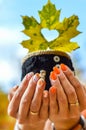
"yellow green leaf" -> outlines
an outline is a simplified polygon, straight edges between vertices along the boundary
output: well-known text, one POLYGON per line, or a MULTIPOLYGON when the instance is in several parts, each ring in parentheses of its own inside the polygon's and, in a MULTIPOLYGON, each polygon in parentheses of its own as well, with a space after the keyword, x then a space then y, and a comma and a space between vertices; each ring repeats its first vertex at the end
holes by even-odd
POLYGON ((79 46, 76 41, 74 42, 70 40, 79 34, 80 34, 80 31, 77 30, 78 24, 79 26, 79 21, 78 16, 74 15, 68 18, 64 18, 63 21, 60 21, 60 15, 61 11, 56 9, 55 5, 50 2, 50 0, 48 0, 47 4, 43 6, 42 10, 38 12, 39 14, 40 19, 40 23, 38 23, 36 19, 34 17, 22 16, 23 22, 22 22, 25 28, 22 32, 29 37, 29 38, 21 43, 23 47, 27 48, 30 52, 42 50, 46 50, 48 48, 55 50, 58 50, 66 52, 70 52, 80 47, 79 46), (42 31, 43 28, 46 28, 50 30, 56 30, 59 34, 59 36, 55 39, 51 41, 47 41, 45 37, 43 36, 42 31))

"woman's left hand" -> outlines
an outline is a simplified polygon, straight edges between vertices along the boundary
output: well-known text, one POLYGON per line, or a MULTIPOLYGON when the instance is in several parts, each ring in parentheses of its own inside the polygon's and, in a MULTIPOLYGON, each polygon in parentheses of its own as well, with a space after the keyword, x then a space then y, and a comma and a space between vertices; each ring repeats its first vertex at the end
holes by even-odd
POLYGON ((54 68, 50 75, 50 79, 52 86, 49 91, 50 103, 50 108, 49 117, 52 122, 54 122, 55 128, 59 130, 67 130, 71 129, 78 123, 80 118, 80 114, 82 110, 86 109, 86 94, 85 90, 83 86, 78 80, 75 76, 73 72, 66 66, 63 63, 60 68, 61 69, 59 69, 55 67, 54 68))
POLYGON ((8 110, 8 115, 15 118, 17 120, 18 124, 18 125, 21 129, 22 130, 39 130, 43 130, 45 126, 45 124, 48 118, 48 91, 44 90, 45 88, 46 83, 44 79, 40 78, 40 75, 37 73, 35 74, 31 72, 32 73, 28 73, 21 82, 19 86, 20 87, 14 87, 10 92, 8 96, 9 101, 8 110))

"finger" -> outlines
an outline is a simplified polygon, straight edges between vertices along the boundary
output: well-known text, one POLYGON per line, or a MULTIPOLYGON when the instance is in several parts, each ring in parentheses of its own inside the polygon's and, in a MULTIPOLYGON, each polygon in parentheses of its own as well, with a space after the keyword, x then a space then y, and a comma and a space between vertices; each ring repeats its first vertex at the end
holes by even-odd
POLYGON ((81 114, 80 113, 80 108, 79 110, 80 107, 78 102, 71 104, 69 104, 70 112, 70 114, 73 116, 81 114))
POLYGON ((78 105, 76 105, 78 100, 78 98, 75 90, 71 84, 62 71, 61 70, 61 74, 59 76, 60 81, 68 98, 69 105, 70 109, 70 112, 74 112, 72 113, 79 111, 79 102, 78 105), (73 104, 75 105, 70 105, 73 104))
POLYGON ((41 106, 42 100, 43 90, 44 92, 45 86, 45 80, 41 78, 40 78, 37 83, 37 84, 34 96, 33 97, 30 108, 31 113, 32 112, 39 112, 41 106))
MULTIPOLYGON (((72 113, 77 112, 75 113, 79 112, 79 107, 80 109, 78 98, 75 90, 73 86, 70 82, 66 76, 63 72, 64 71, 61 71, 61 75, 59 77, 62 85, 68 97, 69 105, 71 114, 72 113)), ((61 66, 61 68, 62 68, 62 67, 61 66)), ((66 68, 65 67, 65 69, 66 69, 66 68)))
POLYGON ((24 78, 19 87, 15 93, 8 107, 8 115, 15 117, 17 116, 17 113, 19 106, 20 101, 22 96, 24 92, 27 87, 29 81, 33 74, 32 72, 28 74, 24 77, 24 78), (14 106, 15 106, 15 107, 14 108, 14 106))
POLYGON ((69 103, 75 103, 77 100, 77 95, 73 86, 72 85, 63 72, 63 71, 60 70, 60 75, 58 76, 62 85, 63 88, 68 98, 69 103))
POLYGON ((19 86, 18 87, 17 85, 13 87, 10 91, 8 95, 8 101, 10 102, 12 98, 13 97, 15 92, 18 88, 19 86))
POLYGON ((63 89, 58 77, 56 73, 53 71, 50 75, 51 84, 57 87, 57 99, 59 108, 59 112, 60 110, 61 112, 66 114, 68 111, 68 104, 67 97, 64 91, 64 89, 63 89), (54 79, 53 76, 53 74, 54 75, 54 79), (51 79, 53 78, 54 80, 51 79), (64 108, 65 108, 65 109, 64 110, 64 108))
POLYGON ((38 73, 36 73, 30 80, 28 84, 28 86, 23 95, 21 99, 20 105, 19 108, 19 122, 21 122, 27 118, 28 112, 29 111, 32 98, 33 98, 37 83, 37 82, 39 79, 40 78, 38 73))
POLYGON ((57 98, 57 88, 54 86, 52 86, 51 88, 50 86, 49 93, 50 102, 49 107, 49 111, 50 117, 53 117, 53 115, 57 115, 58 111, 58 107, 57 98))
POLYGON ((43 95, 43 99, 42 104, 40 110, 40 118, 43 119, 48 119, 48 115, 49 115, 48 111, 49 101, 49 95, 47 90, 44 90, 43 95))
POLYGON ((65 71, 63 71, 66 76, 74 88, 76 92, 80 105, 83 106, 85 103, 86 105, 86 100, 83 99, 86 99, 86 92, 84 91, 84 87, 83 86, 79 81, 74 75, 74 74, 67 66, 63 65, 62 65, 61 69, 62 68, 65 66, 66 67, 65 71))

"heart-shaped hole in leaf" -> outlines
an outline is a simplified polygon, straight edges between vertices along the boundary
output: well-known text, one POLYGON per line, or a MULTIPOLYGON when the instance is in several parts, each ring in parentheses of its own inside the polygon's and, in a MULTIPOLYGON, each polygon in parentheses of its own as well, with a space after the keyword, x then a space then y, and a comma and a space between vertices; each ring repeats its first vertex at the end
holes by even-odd
POLYGON ((47 29, 43 28, 45 29, 41 29, 41 32, 46 40, 49 42, 54 40, 58 37, 59 33, 55 30, 51 30, 47 29))

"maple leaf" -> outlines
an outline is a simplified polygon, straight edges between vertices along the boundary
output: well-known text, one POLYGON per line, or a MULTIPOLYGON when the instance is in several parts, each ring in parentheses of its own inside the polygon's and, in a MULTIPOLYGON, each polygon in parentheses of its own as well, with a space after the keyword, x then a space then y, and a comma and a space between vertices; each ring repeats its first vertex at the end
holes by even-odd
POLYGON ((77 30, 77 26, 79 25, 79 21, 78 16, 74 15, 68 18, 64 18, 62 22, 60 22, 60 16, 61 10, 57 10, 54 4, 51 3, 50 0, 48 0, 47 4, 44 6, 43 6, 42 10, 38 12, 39 14, 40 19, 40 23, 37 22, 37 21, 34 17, 22 16, 23 22, 23 24, 25 28, 22 32, 28 36, 29 38, 28 40, 22 41, 22 43, 21 44, 31 52, 41 50, 47 50, 45 49, 49 48, 53 50, 57 50, 65 52, 70 52, 80 47, 79 46, 77 43, 78 42, 71 42, 70 40, 79 34, 81 33, 77 30), (50 30, 56 30, 59 34, 59 36, 55 39, 51 41, 47 41, 43 35, 41 31, 44 28, 46 28, 50 30))

